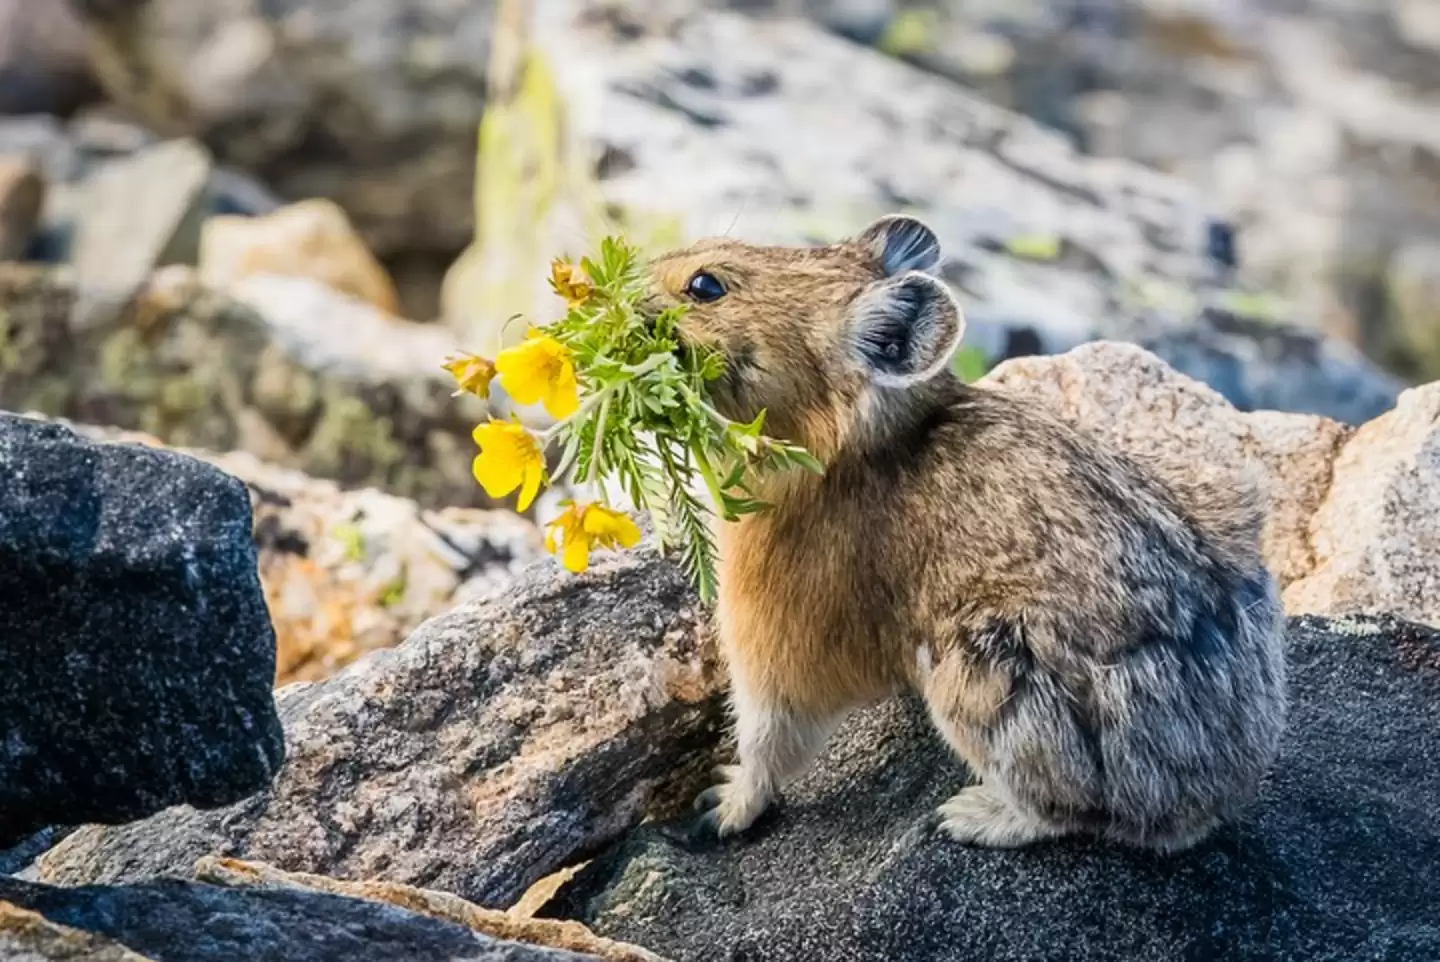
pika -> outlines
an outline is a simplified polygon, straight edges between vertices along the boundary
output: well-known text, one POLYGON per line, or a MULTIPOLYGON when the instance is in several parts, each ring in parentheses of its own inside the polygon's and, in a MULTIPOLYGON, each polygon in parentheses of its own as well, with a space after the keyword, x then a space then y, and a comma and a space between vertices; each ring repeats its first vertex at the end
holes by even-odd
POLYGON ((947 367, 964 329, 961 306, 939 275, 940 244, 924 222, 895 214, 840 243, 810 248, 762 247, 716 238, 658 257, 650 267, 654 305, 687 304, 679 335, 722 352, 727 370, 713 385, 713 403, 725 416, 746 422, 765 409, 767 433, 803 445, 825 465, 825 473, 785 472, 755 482, 771 509, 720 525, 717 616, 719 645, 730 671, 738 762, 696 800, 704 833, 723 838, 747 830, 789 780, 807 768, 846 713, 911 687, 922 695, 936 728, 979 779, 940 806, 941 827, 960 843, 1001 848, 1079 834, 1168 853, 1199 843, 1252 799, 1276 755, 1288 712, 1279 590, 1260 552, 1264 492, 1254 483, 1227 486, 1201 482, 1111 449, 1034 402, 997 388, 964 384, 947 367))

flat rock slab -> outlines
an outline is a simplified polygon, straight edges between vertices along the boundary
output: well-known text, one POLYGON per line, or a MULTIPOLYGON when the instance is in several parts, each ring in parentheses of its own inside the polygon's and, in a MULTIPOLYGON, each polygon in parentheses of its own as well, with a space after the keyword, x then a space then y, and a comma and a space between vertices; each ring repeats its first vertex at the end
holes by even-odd
MULTIPOLYGON (((57 889, 0 878, 0 900, 43 915, 50 923, 111 939, 154 962, 491 962, 583 962, 594 957, 491 939, 463 927, 376 902, 302 890, 236 890, 171 879, 133 886, 57 889)), ((87 957, 108 962, 132 962, 140 957, 119 954, 87 957)))
POLYGON ((1393 620, 1292 619, 1289 631, 1294 703, 1287 747, 1262 796, 1245 819, 1189 853, 1169 859, 1073 840, 1008 853, 964 848, 939 835, 934 808, 963 784, 966 776, 912 705, 891 704, 850 719, 820 763, 747 840, 708 851, 690 851, 675 841, 671 824, 644 828, 573 879, 546 913, 581 919, 603 936, 642 944, 678 962, 802 960, 916 962, 1256 960, 1434 960, 1440 955, 1440 634, 1393 620))
POLYGON ((122 823, 186 801, 202 809, 230 804, 264 788, 279 768, 285 752, 272 690, 276 646, 257 573, 249 496, 240 481, 195 458, 133 445, 95 444, 58 425, 0 414, 0 847, 49 824, 122 823))

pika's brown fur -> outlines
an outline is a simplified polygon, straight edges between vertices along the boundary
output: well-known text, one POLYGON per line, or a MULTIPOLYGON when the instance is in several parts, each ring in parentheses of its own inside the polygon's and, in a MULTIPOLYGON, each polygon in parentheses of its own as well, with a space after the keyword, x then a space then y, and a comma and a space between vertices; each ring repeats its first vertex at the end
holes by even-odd
POLYGON ((957 840, 1006 847, 1082 831, 1167 852, 1191 846, 1251 799, 1276 753, 1287 710, 1281 610, 1258 546, 1264 511, 1256 488, 1225 489, 1128 458, 1061 422, 1038 404, 988 387, 963 385, 945 367, 964 327, 959 304, 933 273, 940 259, 934 233, 914 219, 891 216, 844 243, 818 248, 768 248, 714 239, 660 258, 652 268, 656 305, 689 302, 683 337, 722 349, 728 370, 713 392, 718 409, 739 420, 767 410, 767 431, 804 445, 827 465, 823 477, 795 471, 762 482, 772 510, 721 526, 718 619, 722 648, 731 670, 740 763, 700 799, 709 825, 723 836, 748 828, 784 783, 807 765, 846 712, 911 686, 923 694, 938 729, 981 779, 941 807, 945 827, 957 840))

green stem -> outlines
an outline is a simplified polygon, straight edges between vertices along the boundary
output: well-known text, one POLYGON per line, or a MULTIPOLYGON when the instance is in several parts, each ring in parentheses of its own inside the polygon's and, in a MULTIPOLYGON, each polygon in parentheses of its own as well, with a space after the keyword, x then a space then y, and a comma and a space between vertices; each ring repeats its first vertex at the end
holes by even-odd
POLYGON ((696 460, 698 468, 708 490, 715 501, 717 509, 725 520, 735 520, 728 512, 725 507, 725 499, 717 478, 699 439, 692 437, 689 447, 696 460))
POLYGON ((594 438, 590 463, 585 480, 594 481, 604 473, 601 469, 603 454, 603 439, 613 393, 607 392, 604 400, 600 407, 600 412, 596 421, 594 438))

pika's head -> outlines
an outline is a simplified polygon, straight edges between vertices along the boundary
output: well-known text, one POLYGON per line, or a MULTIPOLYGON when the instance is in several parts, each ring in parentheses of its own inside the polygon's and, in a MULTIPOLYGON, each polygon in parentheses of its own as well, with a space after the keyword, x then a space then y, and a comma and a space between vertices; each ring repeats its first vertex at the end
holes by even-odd
POLYGON ((688 305, 680 330, 684 340, 718 349, 726 361, 725 375, 711 387, 716 407, 729 418, 748 421, 764 408, 767 433, 805 445, 822 457, 837 450, 862 419, 862 410, 904 403, 907 394, 931 378, 948 375, 946 363, 963 334, 962 310, 948 287, 935 276, 942 255, 933 230, 914 218, 899 215, 881 218, 855 237, 828 246, 809 248, 755 246, 724 239, 708 239, 658 258, 652 264, 653 295, 659 306, 688 305))

